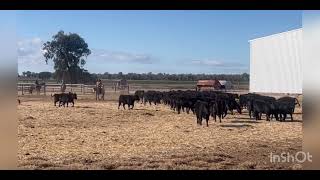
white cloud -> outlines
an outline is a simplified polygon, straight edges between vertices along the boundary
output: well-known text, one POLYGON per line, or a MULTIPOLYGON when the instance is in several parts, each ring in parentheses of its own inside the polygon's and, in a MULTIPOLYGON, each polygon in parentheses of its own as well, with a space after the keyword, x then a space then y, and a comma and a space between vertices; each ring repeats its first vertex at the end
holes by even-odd
POLYGON ((25 39, 18 41, 17 46, 18 50, 17 55, 18 53, 18 64, 31 65, 45 64, 45 59, 43 56, 43 52, 42 48, 43 42, 40 38, 34 38, 30 39, 25 39))
POLYGON ((205 59, 201 60, 193 60, 189 61, 188 65, 189 64, 193 65, 208 66, 215 67, 232 68, 243 68, 245 65, 241 63, 235 62, 228 62, 213 60, 208 59, 205 59))
POLYGON ((223 63, 218 61, 212 60, 193 60, 192 59, 191 64, 204 65, 215 66, 219 66, 223 65, 223 63))
POLYGON ((92 53, 88 58, 90 60, 100 61, 107 62, 126 63, 134 63, 147 64, 151 64, 154 60, 154 58, 149 55, 145 54, 140 54, 125 52, 105 50, 103 49, 94 49, 93 48, 92 53))

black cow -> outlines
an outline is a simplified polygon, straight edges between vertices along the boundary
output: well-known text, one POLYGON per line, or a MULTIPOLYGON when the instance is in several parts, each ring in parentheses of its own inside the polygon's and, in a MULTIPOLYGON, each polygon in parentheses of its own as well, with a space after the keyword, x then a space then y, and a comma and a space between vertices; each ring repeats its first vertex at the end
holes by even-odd
POLYGON ((286 102, 296 105, 298 104, 300 107, 300 104, 297 98, 286 96, 284 97, 282 97, 277 100, 277 101, 286 102))
POLYGON ((195 104, 195 111, 197 119, 197 124, 202 125, 202 120, 203 118, 206 120, 206 124, 208 128, 208 123, 210 115, 209 104, 207 102, 201 101, 198 100, 195 104))
POLYGON ((60 94, 59 101, 59 107, 63 105, 65 108, 65 105, 66 103, 68 108, 68 104, 71 103, 72 103, 72 107, 74 107, 74 100, 77 99, 77 94, 75 93, 68 92, 70 93, 64 93, 60 94))
POLYGON ((139 90, 135 91, 135 94, 133 95, 137 95, 139 98, 139 102, 141 99, 141 105, 143 103, 144 91, 145 90, 139 90))
POLYGON ((285 120, 287 116, 287 114, 289 114, 291 118, 291 121, 293 121, 293 115, 292 115, 294 112, 294 106, 295 106, 292 102, 278 101, 277 100, 278 112, 280 116, 280 121, 285 121, 285 120))
POLYGON ((242 94, 241 96, 240 94, 239 100, 239 104, 241 108, 247 108, 248 97, 247 99, 248 94, 242 94))
POLYGON ((261 116, 262 114, 266 114, 266 118, 268 122, 270 120, 270 116, 273 115, 275 116, 276 120, 278 120, 278 106, 276 102, 270 102, 259 99, 257 99, 253 101, 253 112, 256 119, 257 120, 261 120, 261 116))
POLYGON ((194 113, 195 113, 195 104, 197 101, 197 99, 195 98, 188 98, 186 97, 182 99, 182 109, 184 110, 185 107, 186 109, 186 113, 189 114, 190 110, 194 113))
POLYGON ((227 108, 231 113, 233 116, 233 110, 238 110, 236 111, 240 114, 242 114, 242 113, 240 105, 235 101, 237 100, 232 99, 228 99, 227 101, 226 99, 226 104, 227 108))
POLYGON ((247 102, 246 103, 247 109, 249 113, 250 119, 252 118, 252 114, 254 109, 253 104, 255 103, 253 102, 257 100, 264 101, 266 103, 270 104, 274 104, 276 100, 274 97, 267 96, 263 96, 258 94, 247 94, 246 97, 247 102))
POLYGON ((227 108, 225 99, 220 98, 216 98, 216 100, 211 102, 211 114, 215 121, 216 123, 216 117, 217 115, 221 124, 221 119, 222 119, 226 116, 227 112, 227 108))
POLYGON ((119 97, 119 101, 118 110, 120 107, 122 103, 124 110, 125 108, 126 103, 128 105, 128 109, 133 109, 134 107, 134 103, 135 101, 139 101, 140 100, 138 95, 120 95, 119 97), (129 107, 132 106, 131 108, 129 107))
POLYGON ((51 93, 51 97, 55 98, 54 99, 54 106, 56 106, 56 103, 59 102, 60 98, 62 94, 56 94, 52 95, 51 93))
POLYGON ((148 101, 150 105, 150 107, 152 102, 156 105, 158 103, 160 103, 160 99, 161 99, 159 95, 156 91, 149 91, 145 92, 143 97, 144 103, 145 106, 148 101))

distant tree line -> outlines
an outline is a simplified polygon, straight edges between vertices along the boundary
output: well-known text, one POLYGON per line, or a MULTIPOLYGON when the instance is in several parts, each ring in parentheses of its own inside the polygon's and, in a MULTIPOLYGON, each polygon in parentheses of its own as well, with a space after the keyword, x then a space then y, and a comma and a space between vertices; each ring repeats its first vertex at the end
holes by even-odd
MULTIPOLYGON (((37 73, 35 72, 25 71, 27 72, 22 72, 22 75, 18 74, 18 77, 25 78, 36 79, 40 79, 44 81, 51 80, 58 81, 56 82, 61 82, 62 78, 62 73, 56 72, 41 72, 37 73)), ((90 73, 86 70, 84 69, 82 69, 74 73, 74 78, 78 79, 78 83, 91 84, 92 84, 96 81, 97 77, 96 75, 90 73)), ((71 77, 68 76, 65 76, 65 79, 69 82, 71 82, 67 80, 71 77)))
POLYGON ((132 73, 124 74, 120 72, 116 74, 111 74, 107 72, 103 74, 95 74, 98 78, 105 79, 116 79, 137 80, 162 80, 183 81, 191 81, 204 80, 215 79, 219 80, 238 81, 249 81, 249 74, 245 73, 241 74, 175 74, 157 73, 155 74, 150 72, 148 73, 141 73, 143 74, 136 73, 132 73))
MULTIPOLYGON (((158 80, 181 81, 189 81, 206 80, 210 79, 225 80, 235 82, 249 82, 249 74, 245 73, 241 74, 178 74, 154 73, 148 72, 150 73, 141 73, 143 74, 135 73, 131 73, 123 74, 122 72, 116 73, 109 73, 107 72, 103 74, 90 73, 86 70, 82 70, 77 73, 75 73, 77 77, 79 83, 91 84, 95 82, 97 78, 114 80, 115 79, 138 80, 158 80)), ((59 81, 61 80, 59 73, 43 72, 36 73, 34 72, 27 71, 22 73, 21 77, 36 78, 44 80, 50 80, 48 79, 59 81)))

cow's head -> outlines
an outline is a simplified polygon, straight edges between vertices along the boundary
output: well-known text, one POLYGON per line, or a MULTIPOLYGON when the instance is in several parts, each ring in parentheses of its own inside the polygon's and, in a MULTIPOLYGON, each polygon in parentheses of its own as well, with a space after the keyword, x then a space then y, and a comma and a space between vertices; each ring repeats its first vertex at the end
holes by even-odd
POLYGON ((134 95, 134 99, 135 101, 139 101, 140 99, 138 95, 134 95))
POLYGON ((238 102, 234 101, 235 105, 236 108, 238 113, 241 114, 242 114, 242 108, 239 104, 238 102))

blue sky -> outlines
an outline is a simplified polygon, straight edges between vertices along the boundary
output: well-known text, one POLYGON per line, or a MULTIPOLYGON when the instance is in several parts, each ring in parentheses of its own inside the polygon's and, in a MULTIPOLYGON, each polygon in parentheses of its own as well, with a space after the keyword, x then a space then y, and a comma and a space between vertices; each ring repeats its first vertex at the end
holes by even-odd
POLYGON ((207 73, 214 74, 223 73, 227 74, 249 72, 249 45, 248 40, 302 27, 302 11, 150 11, 108 11, 17 11, 17 15, 18 61, 18 69, 20 73, 27 70, 38 72, 43 71, 54 71, 52 64, 46 65, 41 50, 41 45, 48 40, 60 30, 77 33, 84 38, 93 52, 88 58, 85 67, 91 72, 102 73, 107 72, 114 73, 121 72, 125 73, 132 72, 142 73, 147 72, 162 73, 207 73))

